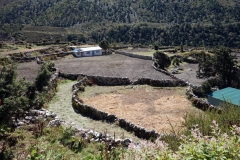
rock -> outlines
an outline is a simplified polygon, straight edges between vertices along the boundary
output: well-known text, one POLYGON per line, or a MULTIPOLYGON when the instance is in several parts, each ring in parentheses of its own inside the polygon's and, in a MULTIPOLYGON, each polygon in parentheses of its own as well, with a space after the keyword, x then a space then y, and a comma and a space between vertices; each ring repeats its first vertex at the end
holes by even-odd
POLYGON ((26 116, 25 118, 26 120, 30 120, 34 117, 30 116, 26 116))
POLYGON ((63 121, 56 119, 51 121, 50 121, 48 125, 49 126, 58 126, 62 125, 63 121))
POLYGON ((125 138, 123 141, 124 146, 127 147, 128 147, 128 145, 133 141, 131 139, 125 138))
POLYGON ((102 139, 103 134, 101 133, 97 133, 96 136, 97 137, 95 138, 102 139))
POLYGON ((178 70, 172 70, 171 73, 173 74, 177 74, 178 72, 178 70))
POLYGON ((23 126, 25 123, 21 121, 19 121, 18 123, 17 121, 17 126, 23 126))

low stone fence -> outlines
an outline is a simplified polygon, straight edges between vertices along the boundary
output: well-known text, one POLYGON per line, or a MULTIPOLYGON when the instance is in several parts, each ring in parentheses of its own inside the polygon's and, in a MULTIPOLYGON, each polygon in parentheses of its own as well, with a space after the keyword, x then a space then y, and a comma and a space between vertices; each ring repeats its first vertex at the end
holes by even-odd
POLYGON ((138 126, 137 126, 132 123, 127 121, 128 120, 123 119, 119 119, 118 122, 119 122, 119 126, 130 132, 134 132, 135 136, 137 136, 137 137, 145 139, 156 138, 160 136, 160 134, 159 134, 154 130, 148 130, 145 128, 138 126))
MULTIPOLYGON (((218 108, 210 104, 209 102, 205 101, 194 94, 193 91, 193 90, 197 89, 196 90, 200 88, 202 86, 197 86, 193 85, 189 82, 182 79, 176 77, 172 74, 166 71, 156 67, 153 62, 153 65, 152 65, 154 69, 163 73, 170 76, 172 78, 176 80, 172 82, 173 83, 172 85, 173 87, 175 82, 176 84, 177 82, 176 86, 189 86, 186 90, 185 94, 195 107, 200 109, 204 111, 208 110, 212 111, 213 110, 218 112, 219 113, 222 111, 218 108), (180 83, 177 83, 178 81, 180 83)), ((151 80, 145 79, 147 80, 143 80, 143 82, 145 81, 149 83, 150 83, 151 80)), ((171 82, 168 82, 169 85, 171 82)))
POLYGON ((60 72, 59 76, 65 78, 73 80, 75 80, 80 76, 84 77, 86 76, 92 84, 95 84, 103 86, 108 86, 125 85, 130 85, 132 82, 128 79, 130 78, 114 77, 98 76, 91 76, 79 73, 78 74, 68 73, 68 74, 60 72))
POLYGON ((190 86, 194 88, 196 87, 200 87, 195 85, 194 85, 187 81, 183 79, 177 77, 173 74, 172 74, 165 70, 158 68, 154 65, 154 64, 153 62, 152 66, 154 69, 165 74, 169 76, 175 80, 177 81, 181 81, 182 85, 183 84, 185 83, 186 84, 182 86, 190 86))
POLYGON ((185 82, 180 80, 175 80, 167 79, 157 80, 146 78, 139 78, 138 80, 133 82, 132 84, 135 85, 144 85, 144 84, 157 87, 174 87, 187 86, 185 82))
POLYGON ((124 52, 116 51, 115 54, 120 54, 131 57, 136 58, 148 60, 152 60, 154 58, 151 56, 147 56, 134 54, 132 53, 124 52))
POLYGON ((212 105, 208 102, 203 100, 204 99, 199 98, 194 94, 192 90, 194 89, 193 87, 189 86, 186 90, 186 94, 187 98, 191 101, 194 106, 204 111, 208 110, 211 111, 215 111, 219 113, 221 113, 221 109, 212 105))
POLYGON ((134 125, 133 123, 129 122, 124 119, 117 119, 119 118, 115 115, 110 114, 96 109, 94 107, 83 104, 83 102, 82 100, 78 98, 78 92, 84 92, 85 85, 86 86, 89 82, 89 81, 87 77, 85 77, 77 83, 73 85, 72 105, 74 109, 75 109, 82 114, 91 118, 95 120, 100 120, 105 121, 111 123, 117 122, 119 126, 127 130, 127 131, 134 132, 137 137, 147 139, 154 138, 158 137, 159 134, 153 130, 151 131, 148 130, 142 127, 134 125))
POLYGON ((96 76, 91 76, 79 73, 76 74, 72 73, 66 73, 60 72, 59 75, 60 77, 73 80, 78 80, 76 79, 80 76, 85 77, 85 76, 89 79, 90 83, 95 84, 102 86, 112 86, 131 85, 148 85, 158 87, 168 87, 187 86, 188 82, 187 84, 185 81, 178 79, 174 80, 168 79, 157 80, 148 78, 140 78, 137 80, 132 82, 129 78, 115 77, 96 76))

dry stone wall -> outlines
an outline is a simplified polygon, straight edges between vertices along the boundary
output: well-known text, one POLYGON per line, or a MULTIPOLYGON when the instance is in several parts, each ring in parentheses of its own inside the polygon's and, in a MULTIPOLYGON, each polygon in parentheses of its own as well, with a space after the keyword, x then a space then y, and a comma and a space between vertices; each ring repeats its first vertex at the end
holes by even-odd
POLYGON ((178 79, 174 80, 168 79, 157 80, 148 78, 139 78, 139 79, 135 81, 131 81, 129 78, 121 77, 114 77, 96 76, 91 76, 80 73, 76 74, 72 73, 66 73, 60 72, 59 75, 60 77, 68 79, 75 80, 80 76, 85 77, 85 76, 88 78, 91 83, 103 86, 111 86, 130 85, 144 85, 144 84, 153 86, 158 87, 172 87, 183 86, 187 86, 187 84, 185 81, 178 79))
MULTIPOLYGON (((152 68, 153 67, 156 70, 165 74, 168 75, 175 80, 174 83, 178 83, 176 82, 180 83, 175 86, 188 86, 185 93, 188 98, 196 108, 198 108, 204 111, 208 110, 212 111, 217 111, 219 113, 222 111, 218 108, 210 104, 209 102, 202 99, 197 96, 192 92, 195 90, 200 90, 198 89, 202 87, 200 86, 196 86, 187 81, 183 79, 178 78, 172 74, 162 69, 156 67, 153 62, 152 68)), ((150 81, 149 79, 148 81, 150 81)))
POLYGON ((120 54, 131 57, 136 58, 148 60, 152 60, 154 58, 152 56, 148 56, 133 54, 134 53, 124 52, 116 51, 115 54, 120 54))
POLYGON ((189 86, 186 90, 186 95, 190 101, 191 101, 194 106, 204 111, 208 110, 211 111, 215 111, 219 113, 221 113, 221 109, 210 104, 209 102, 197 97, 193 92, 193 90, 197 87, 193 87, 189 86))
POLYGON ((60 72, 60 75, 58 76, 68 79, 75 80, 80 76, 84 77, 86 76, 89 80, 91 83, 103 86, 109 86, 126 85, 130 85, 132 82, 128 79, 130 78, 118 77, 114 77, 98 76, 94 76, 82 74, 80 73, 76 74, 70 73, 66 73, 60 72))
POLYGON ((148 130, 142 127, 134 125, 134 124, 124 119, 117 119, 119 118, 115 115, 110 114, 96 109, 91 106, 85 105, 82 100, 78 98, 78 91, 83 92, 85 86, 89 81, 87 77, 84 77, 84 78, 74 85, 73 86, 72 104, 74 109, 75 109, 82 114, 96 120, 101 120, 106 121, 110 123, 114 123, 114 122, 118 123, 119 126, 127 130, 127 131, 134 132, 137 137, 146 139, 155 138, 159 136, 159 134, 153 130, 151 131, 148 130))

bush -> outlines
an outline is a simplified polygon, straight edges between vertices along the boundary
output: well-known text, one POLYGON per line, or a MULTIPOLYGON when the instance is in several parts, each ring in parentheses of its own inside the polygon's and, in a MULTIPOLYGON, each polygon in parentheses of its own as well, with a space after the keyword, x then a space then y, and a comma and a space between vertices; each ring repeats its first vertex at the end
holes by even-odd
POLYGON ((155 62, 156 66, 162 69, 164 69, 170 66, 171 64, 171 60, 165 53, 158 51, 156 51, 153 56, 154 56, 155 60, 156 58, 155 62))
POLYGON ((54 66, 54 63, 50 62, 48 63, 44 63, 42 64, 40 69, 38 73, 38 75, 35 81, 35 85, 38 91, 42 91, 44 86, 47 86, 51 77, 52 73, 51 71, 53 66, 54 66))
POLYGON ((59 139, 60 141, 63 145, 68 147, 75 152, 80 152, 83 148, 83 143, 84 145, 82 138, 80 137, 75 136, 76 130, 70 127, 70 128, 63 129, 62 131, 62 135, 60 139, 59 139))

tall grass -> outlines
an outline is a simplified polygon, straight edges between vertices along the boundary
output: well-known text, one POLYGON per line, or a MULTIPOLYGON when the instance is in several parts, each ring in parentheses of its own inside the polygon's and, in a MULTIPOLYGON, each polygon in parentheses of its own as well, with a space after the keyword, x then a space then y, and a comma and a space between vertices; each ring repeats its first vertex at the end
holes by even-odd
POLYGON ((213 120, 215 120, 219 125, 219 129, 220 129, 222 133, 230 133, 231 129, 232 126, 235 125, 239 126, 240 124, 240 107, 239 107, 226 103, 227 104, 223 104, 220 106, 222 109, 221 113, 219 115, 217 112, 211 111, 202 112, 197 114, 195 113, 189 113, 184 117, 185 123, 184 121, 183 126, 187 128, 187 133, 196 125, 198 125, 200 130, 203 135, 211 135, 212 131, 211 125, 213 120))

